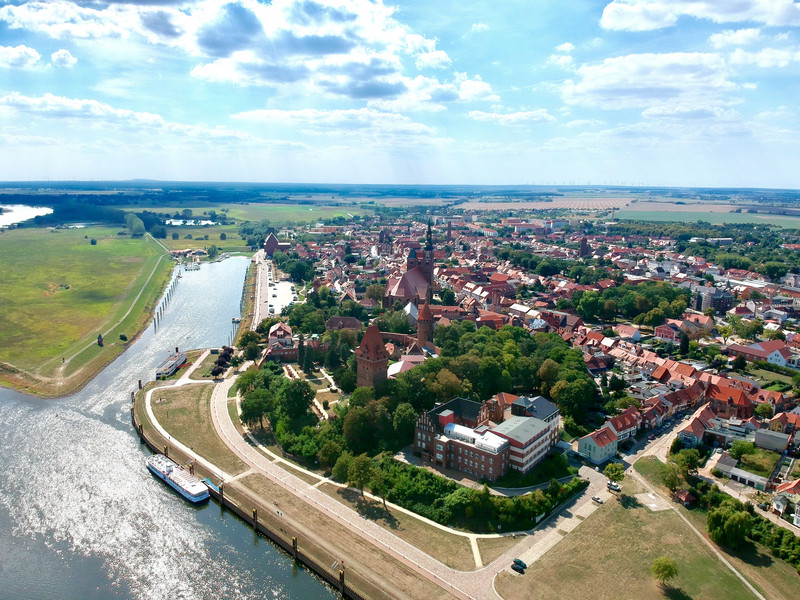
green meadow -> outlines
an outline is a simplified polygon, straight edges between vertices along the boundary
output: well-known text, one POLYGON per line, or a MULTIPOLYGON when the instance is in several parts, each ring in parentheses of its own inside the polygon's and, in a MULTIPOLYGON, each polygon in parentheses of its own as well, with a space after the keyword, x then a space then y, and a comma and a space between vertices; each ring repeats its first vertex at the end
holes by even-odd
POLYGON ((91 228, 59 230, 24 228, 3 232, 0 236, 0 281, 0 339, 4 340, 0 348, 0 382, 43 395, 60 395, 79 388, 98 370, 122 352, 126 344, 118 335, 123 334, 131 341, 145 324, 171 273, 172 264, 163 249, 149 237, 136 239, 117 235, 119 228, 91 228), (106 335, 103 348, 94 343, 99 333, 106 335), (68 359, 62 367, 61 357, 68 359))

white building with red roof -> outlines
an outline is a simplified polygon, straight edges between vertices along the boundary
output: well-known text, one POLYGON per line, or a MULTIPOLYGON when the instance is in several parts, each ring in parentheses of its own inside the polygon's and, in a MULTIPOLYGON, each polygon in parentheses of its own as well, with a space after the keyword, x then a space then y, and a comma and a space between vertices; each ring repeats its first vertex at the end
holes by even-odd
POLYGON ((581 438, 578 442, 578 453, 582 455, 595 464, 600 464, 614 457, 617 453, 618 437, 612 428, 605 424, 603 427, 581 438))

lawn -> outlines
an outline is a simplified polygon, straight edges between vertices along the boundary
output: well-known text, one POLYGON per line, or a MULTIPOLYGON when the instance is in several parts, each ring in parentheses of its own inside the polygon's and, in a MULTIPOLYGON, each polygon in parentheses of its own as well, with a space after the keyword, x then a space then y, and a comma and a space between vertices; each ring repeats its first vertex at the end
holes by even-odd
POLYGON ((524 536, 519 537, 515 536, 505 536, 501 537, 481 537, 477 539, 478 546, 481 556, 483 564, 488 565, 512 547, 518 544, 524 536))
POLYGON ((754 376, 763 379, 768 384, 772 382, 779 382, 792 385, 792 378, 786 375, 752 367, 747 371, 754 376))
POLYGON ((318 489, 357 511, 363 516, 375 522, 440 561, 457 570, 474 570, 476 567, 470 543, 466 537, 452 534, 424 522, 401 511, 390 509, 384 510, 381 502, 363 498, 358 492, 348 488, 341 488, 327 483, 321 485, 318 489))
MULTIPOLYGON (((122 333, 131 341, 147 320, 169 277, 172 267, 162 248, 149 237, 137 239, 117 235, 118 228, 89 227, 82 229, 57 230, 22 228, 0 233, 0 280, 0 338, 4 343, 0 348, 0 361, 40 376, 68 375, 83 370, 87 377, 117 356, 127 343, 118 337, 122 333), (110 332, 110 327, 124 317, 143 288, 143 292, 124 321, 110 332), (106 335, 103 348, 92 343, 99 333, 106 335), (74 356, 63 373, 60 358, 74 356), (90 243, 91 238, 97 240, 96 246, 90 243)), ((82 382, 78 381, 61 389, 61 393, 67 393, 82 382)), ((25 387, 24 382, 11 382, 25 387)))
MULTIPOLYGON (((751 543, 736 551, 713 544, 765 597, 777 600, 794 600, 797 596, 797 591, 800 581, 797 571, 788 563, 780 559, 772 557, 770 552, 761 544, 751 543)), ((635 467, 647 480, 664 494, 668 493, 658 473, 663 463, 655 459, 648 458, 635 462, 635 467)), ((699 507, 690 510, 676 504, 679 511, 710 541, 706 531, 707 521, 707 512, 699 507)))
POLYGON ((212 380, 211 371, 219 357, 219 354, 213 354, 209 353, 199 366, 194 370, 190 376, 190 379, 195 380, 212 380))
POLYGON ((739 464, 739 468, 754 474, 769 478, 777 463, 780 458, 780 454, 776 452, 771 451, 760 448, 756 448, 756 453, 742 456, 739 464))
POLYGON ((210 408, 210 400, 214 386, 210 384, 196 384, 174 388, 166 387, 153 392, 151 403, 155 417, 170 435, 201 456, 228 473, 235 475, 247 470, 247 465, 238 458, 218 436, 213 426, 210 408))
POLYGON ((671 510, 653 512, 635 500, 634 495, 643 491, 635 482, 626 480, 623 484, 623 496, 633 501, 623 503, 613 498, 586 518, 584 522, 529 568, 524 576, 515 576, 503 570, 495 581, 496 590, 507 600, 562 598, 567 597, 601 599, 636 598, 641 600, 671 598, 750 600, 753 595, 730 570, 699 540, 694 532, 671 510), (662 555, 671 556, 677 562, 678 576, 673 582, 673 591, 666 594, 649 573, 653 560, 662 555))

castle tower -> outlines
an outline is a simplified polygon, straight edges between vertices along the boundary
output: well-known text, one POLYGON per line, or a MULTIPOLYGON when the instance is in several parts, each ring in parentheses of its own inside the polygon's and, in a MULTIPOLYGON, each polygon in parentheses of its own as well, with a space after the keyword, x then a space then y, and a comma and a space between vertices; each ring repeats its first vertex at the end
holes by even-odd
POLYGON ((387 372, 389 355, 384 346, 383 340, 377 325, 371 325, 367 329, 360 345, 356 352, 357 372, 357 387, 373 387, 387 379, 387 372))
POLYGON ((432 314, 428 303, 426 302, 419 311, 417 318, 417 323, 418 345, 422 348, 432 345, 433 321, 432 314))

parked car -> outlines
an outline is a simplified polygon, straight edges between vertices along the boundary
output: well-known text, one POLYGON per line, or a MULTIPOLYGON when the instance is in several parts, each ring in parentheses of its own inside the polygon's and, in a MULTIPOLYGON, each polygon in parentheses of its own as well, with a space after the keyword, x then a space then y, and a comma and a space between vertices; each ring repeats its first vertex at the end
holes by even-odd
POLYGON ((527 567, 526 563, 521 560, 522 559, 516 558, 513 560, 514 564, 515 564, 523 568, 524 569, 528 568, 527 567))
POLYGON ((607 484, 608 489, 615 491, 620 491, 621 489, 618 483, 616 482, 608 481, 607 484))
POLYGON ((603 504, 603 500, 598 496, 592 496, 592 500, 597 503, 599 504, 603 504))
POLYGON ((524 568, 515 563, 514 562, 511 566, 512 570, 520 574, 524 574, 525 572, 524 568))
POLYGON ((719 446, 716 450, 717 455, 718 454, 722 454, 723 453, 723 449, 720 447, 719 446))

